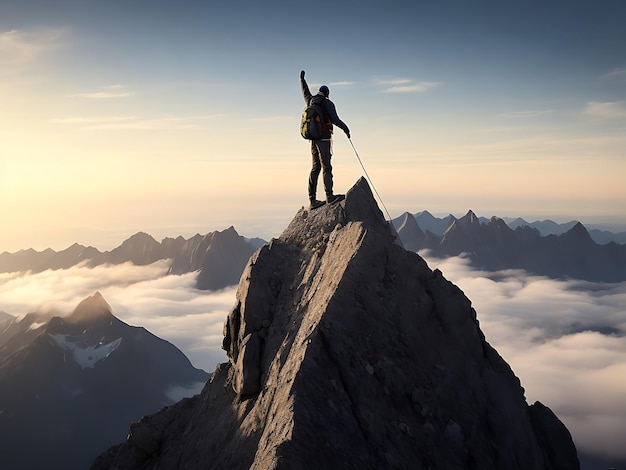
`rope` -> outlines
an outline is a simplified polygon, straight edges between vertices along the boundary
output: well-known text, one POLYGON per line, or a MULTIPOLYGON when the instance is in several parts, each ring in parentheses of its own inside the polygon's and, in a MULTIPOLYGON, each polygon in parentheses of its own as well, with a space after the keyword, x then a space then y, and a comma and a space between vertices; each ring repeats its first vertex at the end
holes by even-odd
POLYGON ((366 177, 374 192, 380 201, 388 217, 390 222, 393 221, 383 201, 375 187, 365 168, 359 155, 355 147, 350 138, 348 138, 349 141, 362 168, 365 176, 366 177))
POLYGON ((384 203, 381 197, 375 187, 365 168, 361 159, 355 147, 350 138, 348 139, 353 149, 363 171, 365 176, 373 190, 376 195, 380 201, 386 213, 389 218, 389 224, 396 236, 397 241, 404 247, 397 231, 393 223, 391 216, 384 203))

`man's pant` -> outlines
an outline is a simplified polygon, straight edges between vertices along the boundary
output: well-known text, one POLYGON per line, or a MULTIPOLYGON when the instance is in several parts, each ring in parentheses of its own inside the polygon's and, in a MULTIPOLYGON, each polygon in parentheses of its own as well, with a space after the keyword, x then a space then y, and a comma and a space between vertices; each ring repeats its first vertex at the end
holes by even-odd
POLYGON ((309 200, 316 199, 318 178, 321 170, 322 171, 325 194, 327 198, 333 195, 333 181, 331 161, 332 151, 332 142, 329 138, 328 140, 315 140, 311 142, 312 163, 312 167, 309 178, 308 189, 309 200))

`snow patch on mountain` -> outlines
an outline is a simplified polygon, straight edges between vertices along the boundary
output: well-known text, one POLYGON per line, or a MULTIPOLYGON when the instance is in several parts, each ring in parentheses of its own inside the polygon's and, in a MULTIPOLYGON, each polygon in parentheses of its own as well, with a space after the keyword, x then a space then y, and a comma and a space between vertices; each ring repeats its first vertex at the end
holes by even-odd
POLYGON ((105 344, 99 343, 94 346, 89 346, 72 340, 73 336, 71 335, 55 334, 57 335, 50 335, 59 347, 71 353, 74 360, 82 369, 93 368, 97 362, 107 357, 120 346, 123 338, 119 338, 109 343, 105 344))
POLYGON ((31 330, 36 330, 46 325, 48 323, 44 322, 33 322, 28 328, 29 332, 31 330))

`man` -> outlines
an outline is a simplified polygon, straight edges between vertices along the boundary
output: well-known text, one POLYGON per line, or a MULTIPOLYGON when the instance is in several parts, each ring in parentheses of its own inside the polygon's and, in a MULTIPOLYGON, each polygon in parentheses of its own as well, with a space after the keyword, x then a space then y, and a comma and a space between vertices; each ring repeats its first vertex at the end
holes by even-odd
POLYGON ((332 142, 333 124, 342 129, 346 134, 349 139, 350 137, 349 127, 338 117, 334 103, 329 98, 329 89, 326 85, 322 85, 319 89, 318 94, 312 95, 306 82, 305 78, 305 71, 301 71, 300 76, 301 87, 304 99, 308 106, 312 101, 315 104, 319 104, 325 112, 326 126, 326 131, 320 140, 311 140, 312 168, 309 176, 308 187, 308 194, 310 202, 310 209, 314 209, 319 207, 325 203, 331 204, 343 199, 343 195, 337 195, 333 193, 333 181, 331 161, 332 151, 332 142), (326 201, 317 200, 316 196, 318 179, 320 172, 322 172, 326 201))

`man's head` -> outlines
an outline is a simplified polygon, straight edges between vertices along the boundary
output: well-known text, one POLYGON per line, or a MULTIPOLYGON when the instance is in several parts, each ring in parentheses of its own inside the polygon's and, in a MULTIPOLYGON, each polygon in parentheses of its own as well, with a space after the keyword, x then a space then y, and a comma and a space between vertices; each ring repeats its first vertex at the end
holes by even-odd
POLYGON ((319 93, 320 91, 324 96, 328 97, 330 92, 328 87, 326 85, 322 85, 319 89, 319 93))

